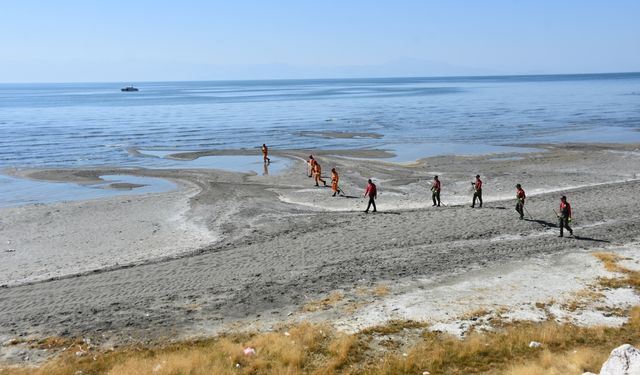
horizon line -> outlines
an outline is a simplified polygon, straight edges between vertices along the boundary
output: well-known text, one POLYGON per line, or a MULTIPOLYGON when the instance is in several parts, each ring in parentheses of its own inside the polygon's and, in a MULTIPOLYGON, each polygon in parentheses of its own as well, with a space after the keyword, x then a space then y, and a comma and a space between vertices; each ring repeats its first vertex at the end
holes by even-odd
POLYGON ((555 76, 582 76, 605 75, 617 75, 640 74, 640 71, 627 71, 625 72, 601 72, 579 73, 543 73, 521 74, 501 74, 479 75, 444 75, 422 76, 387 76, 365 77, 349 77, 301 78, 267 78, 245 79, 238 78, 232 79, 211 79, 189 80, 143 80, 137 81, 133 80, 121 81, 59 81, 7 82, 0 82, 0 85, 21 85, 44 84, 105 84, 112 83, 116 84, 129 83, 157 83, 180 82, 248 82, 299 81, 356 80, 371 80, 394 79, 426 79, 435 78, 439 79, 446 78, 454 79, 461 78, 482 78, 515 77, 532 77, 555 76))

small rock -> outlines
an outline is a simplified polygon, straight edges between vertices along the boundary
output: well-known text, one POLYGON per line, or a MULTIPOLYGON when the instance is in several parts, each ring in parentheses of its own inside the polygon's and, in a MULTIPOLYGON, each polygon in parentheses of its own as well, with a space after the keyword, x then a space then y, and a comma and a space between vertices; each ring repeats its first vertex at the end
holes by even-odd
POLYGON ((624 344, 612 351, 608 359, 602 366, 600 373, 600 375, 618 375, 622 374, 629 375, 640 375, 640 351, 631 345, 627 344, 624 344))
POLYGON ((538 342, 534 341, 531 341, 529 345, 530 348, 538 348, 542 346, 542 344, 538 342))

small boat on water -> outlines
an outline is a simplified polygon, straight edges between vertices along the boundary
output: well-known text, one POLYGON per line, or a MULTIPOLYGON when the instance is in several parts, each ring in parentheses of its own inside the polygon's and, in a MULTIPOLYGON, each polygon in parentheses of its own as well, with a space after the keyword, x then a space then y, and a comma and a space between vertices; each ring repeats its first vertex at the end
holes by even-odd
POLYGON ((120 89, 122 90, 120 91, 125 92, 135 92, 139 91, 139 89, 133 86, 128 86, 120 89))

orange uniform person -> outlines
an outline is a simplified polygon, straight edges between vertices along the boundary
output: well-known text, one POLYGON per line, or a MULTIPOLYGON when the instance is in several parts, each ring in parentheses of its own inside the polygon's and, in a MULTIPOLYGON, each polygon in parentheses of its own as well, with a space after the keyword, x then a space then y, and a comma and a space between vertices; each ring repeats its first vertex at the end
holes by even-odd
POLYGON ((316 161, 312 155, 310 155, 309 158, 308 162, 307 160, 308 166, 308 177, 312 178, 315 165, 316 161))
POLYGON ((314 167, 315 185, 315 186, 319 186, 318 182, 321 181, 326 187, 326 181, 321 178, 321 167, 319 163, 317 162, 315 162, 314 167))
POLYGON ((261 148, 262 150, 263 157, 263 161, 266 163, 270 163, 270 159, 268 156, 268 146, 267 148, 266 144, 263 144, 261 148))
POLYGON ((331 173, 332 171, 331 178, 331 179, 333 195, 331 195, 335 197, 337 193, 344 195, 344 194, 338 185, 339 180, 339 176, 337 172, 336 168, 332 168, 331 173))

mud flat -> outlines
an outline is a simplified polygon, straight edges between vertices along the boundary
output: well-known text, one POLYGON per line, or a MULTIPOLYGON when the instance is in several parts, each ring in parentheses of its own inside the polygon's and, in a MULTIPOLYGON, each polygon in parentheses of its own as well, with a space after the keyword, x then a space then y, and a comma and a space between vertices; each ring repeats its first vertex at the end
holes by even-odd
MULTIPOLYGON (((31 178, 62 181, 91 181, 100 175, 129 175, 168 178, 182 187, 172 192, 0 209, 0 335, 2 339, 52 336, 89 337, 98 342, 150 341, 209 334, 238 327, 268 329, 281 322, 325 319, 346 330, 356 330, 394 318, 425 320, 454 333, 461 330, 459 317, 469 310, 500 308, 506 317, 539 319, 540 312, 525 308, 539 302, 568 298, 607 272, 590 256, 593 251, 620 252, 635 262, 640 232, 640 204, 636 194, 640 190, 638 145, 539 145, 539 151, 520 154, 432 157, 402 165, 365 157, 385 155, 376 150, 354 151, 277 150, 272 159, 287 158, 292 167, 273 175, 200 169, 140 169, 50 170, 24 172, 31 178), (327 175, 334 165, 339 171, 346 197, 332 197, 329 187, 315 187, 306 174, 306 156, 314 153, 327 175), (554 214, 560 194, 566 194, 573 206, 576 238, 558 238, 554 214), (369 177, 379 184, 378 214, 362 214, 366 202, 360 197, 369 177), (521 183, 529 195, 527 220, 517 220, 513 199, 515 183, 521 183), (470 183, 476 174, 484 176, 484 208, 470 209, 470 183), (436 173, 443 181, 442 207, 431 207, 429 182, 436 173), (336 305, 309 312, 303 307, 332 293, 341 293, 336 305), (362 299, 356 291, 385 285, 389 291, 374 300, 362 299)), ((638 304, 636 293, 621 292, 601 300, 619 306, 638 304)), ((620 324, 620 320, 595 317, 582 323, 620 324)))

